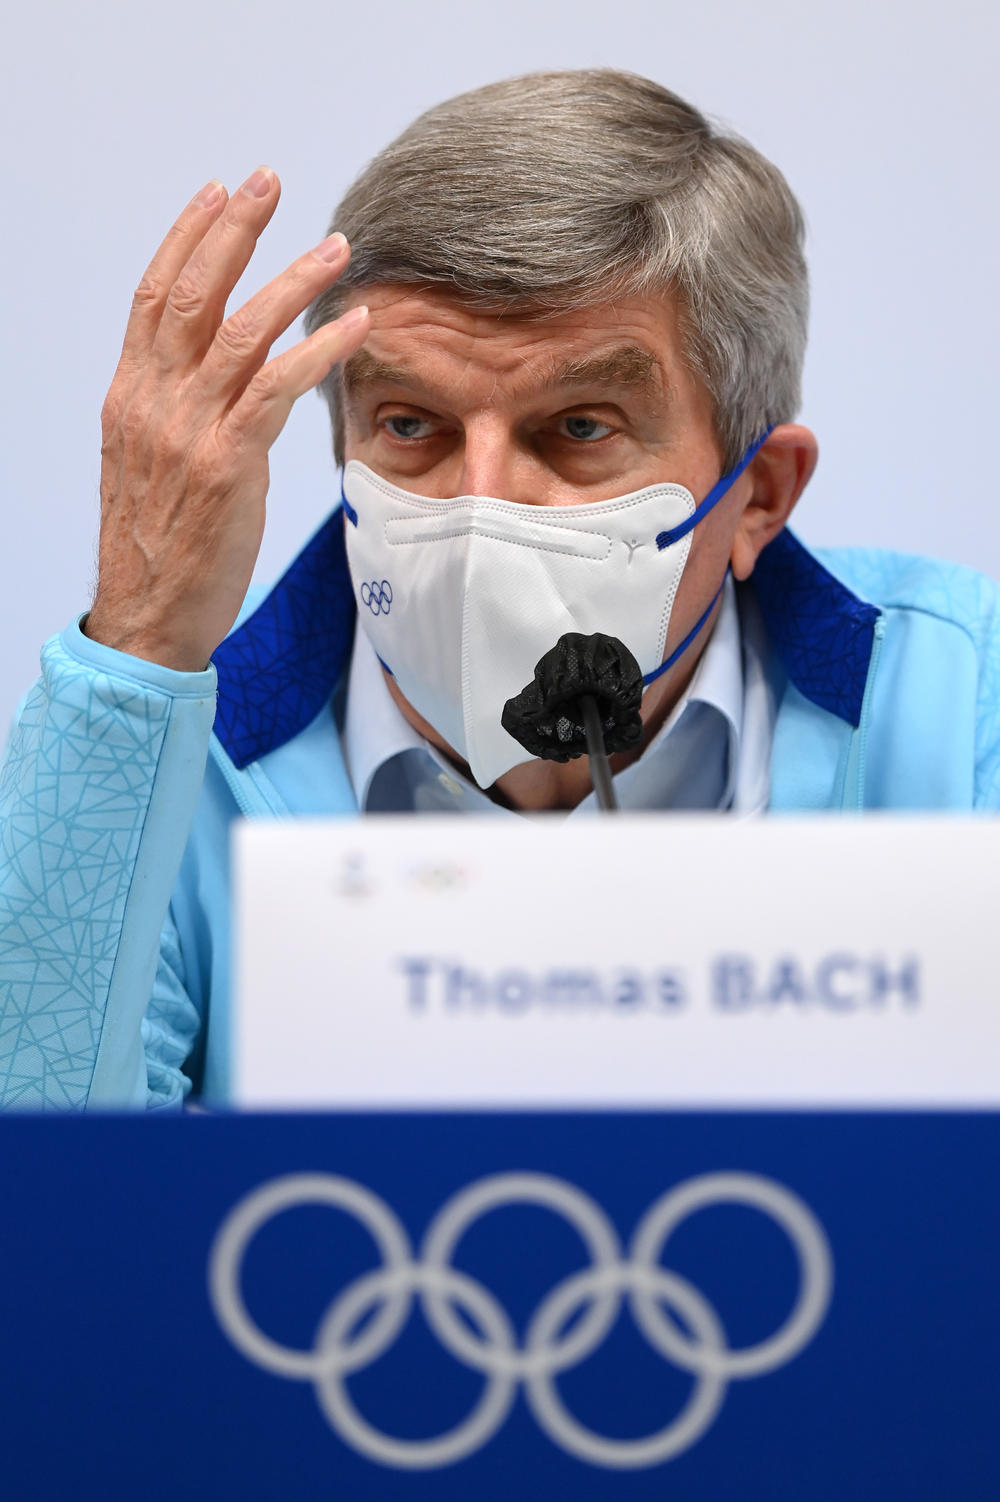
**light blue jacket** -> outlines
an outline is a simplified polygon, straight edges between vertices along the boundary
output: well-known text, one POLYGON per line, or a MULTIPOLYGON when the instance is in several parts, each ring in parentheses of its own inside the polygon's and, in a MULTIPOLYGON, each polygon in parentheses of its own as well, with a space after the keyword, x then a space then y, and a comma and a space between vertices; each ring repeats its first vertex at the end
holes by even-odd
MULTIPOLYGON (((235 818, 357 813, 331 704, 349 657, 355 614, 339 514, 335 512, 260 606, 233 630, 204 674, 181 674, 104 648, 72 626, 43 649, 42 676, 22 703, 0 772, 0 1104, 10 1107, 175 1107, 192 1087, 211 1103, 227 1097, 229 1029, 229 825, 235 818)), ((965 568, 888 553, 850 550, 814 557, 787 530, 761 555, 751 585, 768 631, 779 702, 771 766, 772 811, 1000 808, 1000 593, 991 581, 965 568)))

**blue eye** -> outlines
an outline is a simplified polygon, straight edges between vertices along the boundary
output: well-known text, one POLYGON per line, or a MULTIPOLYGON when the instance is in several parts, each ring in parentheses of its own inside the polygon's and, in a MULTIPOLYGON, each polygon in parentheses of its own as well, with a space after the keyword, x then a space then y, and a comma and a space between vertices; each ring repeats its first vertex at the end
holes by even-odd
POLYGON ((610 426, 599 422, 595 419, 580 415, 573 415, 560 419, 564 426, 565 435, 580 442, 593 442, 606 436, 612 431, 610 426))
POLYGON ((430 425, 426 419, 417 416, 398 415, 387 418, 386 427, 394 437, 404 439, 415 439, 427 436, 427 432, 420 429, 429 429, 430 425))

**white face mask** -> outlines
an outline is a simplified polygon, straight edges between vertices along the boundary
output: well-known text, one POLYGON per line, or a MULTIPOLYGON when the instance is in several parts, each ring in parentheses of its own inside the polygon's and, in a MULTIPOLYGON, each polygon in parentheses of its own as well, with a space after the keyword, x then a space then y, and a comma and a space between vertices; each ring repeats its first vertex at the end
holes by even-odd
POLYGON ((715 600, 667 663, 664 654, 672 608, 691 544, 690 530, 717 502, 756 452, 756 444, 698 507, 688 489, 676 484, 660 484, 608 501, 561 506, 542 506, 477 496, 432 500, 394 487, 356 460, 347 464, 343 484, 347 557, 363 629, 405 698, 468 766, 479 787, 487 788, 512 767, 532 758, 500 724, 505 703, 531 683, 536 665, 566 632, 615 636, 630 650, 648 684, 678 657, 708 618, 715 600))

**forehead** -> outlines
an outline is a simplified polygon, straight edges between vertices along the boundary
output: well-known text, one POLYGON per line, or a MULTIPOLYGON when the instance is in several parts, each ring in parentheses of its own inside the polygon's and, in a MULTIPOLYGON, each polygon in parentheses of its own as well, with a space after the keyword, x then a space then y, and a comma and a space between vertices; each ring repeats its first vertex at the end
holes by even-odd
POLYGON ((505 395, 516 397, 554 386, 627 388, 653 400, 687 378, 680 321, 672 298, 638 297, 596 303, 568 312, 537 314, 520 310, 484 311, 449 293, 436 290, 385 286, 366 289, 352 297, 353 302, 367 301, 372 313, 372 331, 365 345, 344 367, 344 386, 348 397, 385 385, 448 385, 458 382, 470 400, 496 401, 505 395))

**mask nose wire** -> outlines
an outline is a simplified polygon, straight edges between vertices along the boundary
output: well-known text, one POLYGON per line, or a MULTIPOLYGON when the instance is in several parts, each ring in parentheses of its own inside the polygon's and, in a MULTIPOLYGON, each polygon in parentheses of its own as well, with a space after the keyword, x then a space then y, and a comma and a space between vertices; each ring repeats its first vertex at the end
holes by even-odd
MULTIPOLYGON (((722 476, 688 518, 677 526, 660 532, 655 539, 658 550, 663 550, 686 535, 711 511, 745 470, 774 429, 772 424, 752 443, 734 468, 722 476)), ((345 516, 352 525, 358 527, 358 513, 346 497, 345 482, 346 467, 342 465, 340 469, 340 497, 345 516)))

